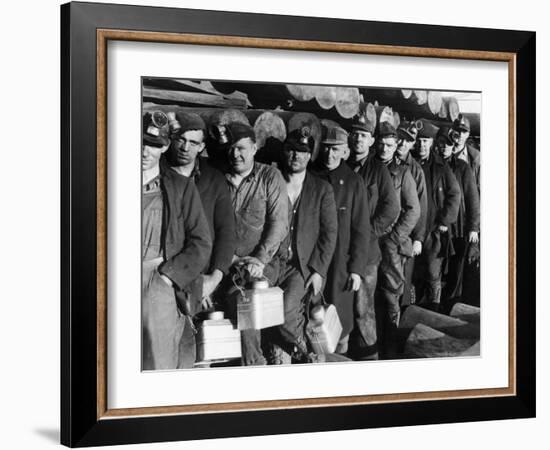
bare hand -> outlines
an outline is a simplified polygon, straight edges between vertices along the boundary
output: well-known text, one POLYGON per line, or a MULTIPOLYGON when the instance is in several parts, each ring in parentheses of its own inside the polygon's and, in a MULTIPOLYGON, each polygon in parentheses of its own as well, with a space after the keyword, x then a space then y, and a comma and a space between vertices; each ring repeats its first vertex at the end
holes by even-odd
POLYGON ((306 291, 308 290, 311 285, 311 287, 314 295, 318 295, 321 290, 323 282, 323 277, 319 274, 317 272, 313 272, 309 277, 305 285, 306 291))
POLYGON ((234 264, 241 266, 248 272, 251 278, 263 278, 263 271, 266 265, 257 258, 250 256, 246 256, 237 259, 234 264))
POLYGON ((206 296, 202 298, 201 305, 203 310, 206 311, 211 310, 209 309, 213 308, 213 304, 212 300, 210 296, 206 296))
POLYGON ((160 278, 167 284, 172 287, 173 286, 173 282, 167 276, 160 273, 159 274, 160 278))
POLYGON ((254 257, 247 257, 243 259, 245 263, 244 267, 249 273, 252 278, 263 278, 263 272, 265 265, 258 259, 254 257))
POLYGON ((357 291, 358 291, 361 284, 361 278, 358 274, 352 273, 350 273, 348 279, 346 283, 346 290, 357 291))
POLYGON ((448 227, 443 225, 439 225, 438 230, 443 233, 446 233, 448 231, 448 227))
POLYGON ((417 255, 421 254, 422 250, 422 242, 415 240, 414 242, 413 240, 412 251, 413 256, 417 256, 417 255))
POLYGON ((223 274, 220 270, 216 269, 210 274, 203 274, 202 293, 203 297, 209 297, 215 290, 223 278, 223 274))
POLYGON ((478 243, 479 241, 479 233, 474 231, 473 231, 469 233, 469 242, 472 243, 478 243))

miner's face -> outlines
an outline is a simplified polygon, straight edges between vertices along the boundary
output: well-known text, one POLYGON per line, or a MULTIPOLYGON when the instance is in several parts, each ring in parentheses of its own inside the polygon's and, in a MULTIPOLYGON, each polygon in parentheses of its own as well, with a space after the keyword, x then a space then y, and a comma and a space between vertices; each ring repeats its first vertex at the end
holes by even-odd
POLYGON ((468 138, 469 138, 470 132, 465 130, 455 130, 457 131, 456 135, 457 145, 460 149, 461 148, 465 145, 468 138))
POLYGON ((297 150, 290 147, 285 147, 283 155, 284 155, 284 160, 285 166, 288 172, 293 173, 300 173, 306 170, 308 164, 311 158, 311 154, 308 152, 297 151, 297 150))
POLYGON ((345 155, 347 146, 344 144, 324 144, 321 146, 322 152, 322 160, 325 166, 329 170, 333 170, 337 168, 340 164, 345 155))
POLYGON ((360 160, 368 156, 370 147, 373 145, 374 141, 372 134, 366 131, 358 130, 353 130, 350 135, 349 142, 351 154, 356 160, 360 160))
POLYGON ((437 140, 436 145, 438 150, 441 157, 445 159, 449 158, 452 155, 453 151, 454 145, 449 143, 448 140, 443 137, 442 137, 437 140))
POLYGON ((204 132, 201 130, 188 130, 178 136, 173 138, 171 143, 169 156, 172 164, 178 166, 185 166, 194 164, 197 157, 205 147, 204 140, 204 132))
POLYGON ((397 155, 401 160, 405 160, 408 156, 410 150, 414 147, 415 141, 411 141, 406 139, 400 138, 399 140, 398 138, 397 149, 397 155))
POLYGON ((231 145, 229 152, 229 161, 232 171, 237 174, 245 173, 252 169, 254 163, 254 159, 257 149, 256 145, 250 138, 246 137, 239 140, 231 145))
POLYGON ((421 159, 425 159, 429 157, 431 149, 433 145, 433 138, 426 138, 422 137, 424 138, 419 138, 417 142, 418 142, 417 146, 418 150, 418 155, 421 159))
POLYGON ((383 162, 387 162, 391 161, 396 151, 397 147, 397 138, 392 136, 391 136, 381 138, 378 142, 377 149, 377 155, 383 162))
POLYGON ((156 146, 144 143, 143 142, 142 149, 142 171, 145 171, 155 167, 159 164, 159 161, 162 154, 164 152, 168 149, 168 145, 164 146, 156 146))

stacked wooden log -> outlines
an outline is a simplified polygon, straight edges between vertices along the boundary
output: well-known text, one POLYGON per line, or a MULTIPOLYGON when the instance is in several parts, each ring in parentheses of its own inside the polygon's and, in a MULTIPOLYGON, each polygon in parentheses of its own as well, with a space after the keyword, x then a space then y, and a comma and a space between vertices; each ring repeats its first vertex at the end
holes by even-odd
POLYGON ((279 108, 301 110, 306 110, 319 108, 323 110, 334 110, 340 118, 349 119, 358 113, 361 99, 359 89, 354 87, 284 84, 271 84, 267 85, 259 84, 212 82, 213 88, 225 95, 233 95, 237 89, 247 94, 249 100, 255 107, 263 109, 275 109, 279 108), (315 106, 310 105, 312 101, 315 106))
POLYGON ((401 119, 414 120, 421 118, 443 121, 449 123, 456 119, 460 112, 458 103, 455 97, 443 97, 440 91, 428 90, 397 89, 359 88, 360 92, 365 100, 390 107, 395 111, 398 111, 401 119))
MULTIPOLYGON (((458 103, 454 97, 442 97, 440 91, 389 89, 319 86, 311 85, 247 83, 197 81, 180 79, 145 78, 143 84, 144 111, 161 110, 165 111, 184 110, 197 113, 204 119, 208 126, 236 121, 250 124, 256 131, 259 152, 258 159, 267 163, 278 162, 284 140, 290 131, 303 126, 309 127, 315 140, 314 159, 318 156, 321 134, 321 118, 349 129, 351 119, 359 113, 366 112, 367 118, 376 125, 386 120, 398 128, 401 121, 415 119, 422 117, 430 120, 437 126, 448 125, 459 113, 458 103)), ((465 114, 471 121, 472 136, 479 136, 479 114, 465 114)))
POLYGON ((446 357, 458 356, 467 351, 477 342, 471 339, 458 339, 421 323, 418 323, 412 330, 406 341, 404 351, 404 356, 411 358, 423 358, 446 357))
POLYGON ((415 305, 409 306, 404 312, 399 325, 399 329, 405 336, 404 348, 402 357, 409 358, 417 358, 463 356, 480 356, 480 324, 479 320, 480 314, 479 308, 457 302, 453 307, 449 315, 440 314, 415 305))
MULTIPOLYGON (((179 79, 145 78, 143 86, 144 101, 162 105, 169 105, 199 107, 216 107, 228 109, 246 109, 253 106, 259 109, 280 109, 312 112, 326 112, 326 114, 316 114, 330 118, 348 120, 355 116, 360 110, 362 103, 376 103, 391 109, 395 116, 393 122, 398 124, 401 119, 409 120, 422 118, 451 122, 457 118, 460 112, 459 105, 455 97, 443 97, 439 91, 415 89, 388 89, 309 85, 195 81, 179 79)), ((479 115, 473 114, 470 120, 476 124, 471 134, 479 135, 479 115)))
POLYGON ((251 106, 245 93, 238 91, 228 94, 221 93, 208 81, 194 81, 179 79, 149 78, 145 78, 143 82, 142 96, 145 102, 152 102, 160 105, 165 104, 183 106, 210 107, 214 107, 236 109, 243 109, 251 106))

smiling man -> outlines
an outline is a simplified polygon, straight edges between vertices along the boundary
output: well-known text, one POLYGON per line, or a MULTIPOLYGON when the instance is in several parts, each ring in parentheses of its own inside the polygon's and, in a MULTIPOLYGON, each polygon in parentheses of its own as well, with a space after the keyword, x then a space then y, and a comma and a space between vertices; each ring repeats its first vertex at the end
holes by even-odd
MULTIPOLYGON (((288 195, 286 185, 280 172, 275 168, 255 161, 254 157, 257 151, 254 129, 248 125, 235 122, 226 127, 230 138, 228 157, 229 168, 225 175, 231 196, 233 209, 235 216, 237 242, 233 263, 244 268, 252 278, 261 278, 265 276, 273 285, 276 281, 277 271, 276 261, 272 261, 281 243, 288 233, 288 195)), ((261 332, 257 330, 242 330, 241 334, 242 338, 243 360, 245 365, 265 365, 266 361, 261 348, 261 332)))
POLYGON ((158 111, 143 115, 142 174, 142 331, 143 339, 142 370, 161 370, 192 367, 195 361, 194 329, 189 315, 178 307, 176 296, 186 299, 189 294, 189 286, 196 278, 210 257, 212 242, 198 193, 192 181, 172 173, 161 173, 159 167, 160 156, 168 149, 170 141, 168 135, 168 119, 164 113, 158 111), (181 347, 190 350, 184 353, 179 352, 181 347))

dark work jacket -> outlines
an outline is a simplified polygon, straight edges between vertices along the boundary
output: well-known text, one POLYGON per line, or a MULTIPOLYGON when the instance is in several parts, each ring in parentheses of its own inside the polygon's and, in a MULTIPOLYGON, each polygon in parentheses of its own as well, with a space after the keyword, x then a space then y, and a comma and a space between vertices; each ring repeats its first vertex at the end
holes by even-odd
POLYGON ((480 221, 480 202, 479 195, 472 170, 466 162, 453 156, 445 161, 449 164, 457 180, 462 193, 457 220, 452 227, 453 237, 461 238, 466 237, 468 233, 474 231, 479 233, 480 221))
MULTIPOLYGON (((326 280, 328 271, 335 249, 337 237, 338 227, 335 203, 332 187, 325 181, 308 172, 305 177, 294 222, 296 237, 295 241, 299 268, 304 279, 307 280, 312 272, 317 272, 326 280)), ((286 257, 286 249, 281 245, 279 255, 286 257)))
POLYGON ((480 190, 480 151, 471 145, 467 143, 465 147, 468 155, 468 163, 467 163, 470 167, 472 171, 479 194, 480 190))
MULTIPOLYGON (((369 249, 368 254, 368 264, 375 264, 379 262, 381 257, 380 248, 378 242, 378 238, 388 233, 391 229, 392 225, 399 215, 399 204, 390 175, 386 167, 382 164, 371 154, 366 159, 366 160, 356 173, 361 176, 366 186, 367 196, 370 212, 371 232, 369 249)), ((354 163, 348 160, 348 163, 353 169, 354 163)))
POLYGON ((392 240, 397 246, 400 254, 408 257, 412 257, 412 242, 410 236, 416 225, 420 217, 420 205, 416 188, 416 184, 407 166, 402 164, 398 164, 394 159, 387 166, 390 173, 397 196, 399 200, 400 213, 397 219, 393 225, 391 231, 386 238, 392 240))
POLYGON ((334 192, 338 222, 338 235, 335 252, 328 272, 327 281, 324 292, 326 300, 336 306, 343 327, 342 336, 348 335, 353 327, 354 291, 344 290, 350 273, 356 273, 365 279, 368 256, 368 251, 370 240, 370 229, 369 206, 364 184, 361 178, 350 169, 346 163, 342 162, 339 167, 331 171, 316 167, 316 173, 331 184, 334 192))
MULTIPOLYGON (((231 264, 236 245, 235 220, 230 195, 225 178, 221 172, 210 164, 207 159, 199 157, 190 178, 193 179, 198 190, 213 242, 211 257, 203 269, 203 273, 210 273, 217 269, 226 274, 228 269, 231 264)), ((161 171, 169 170, 176 175, 183 176, 170 169, 164 157, 161 160, 161 171)))
POLYGON ((420 206, 420 216, 410 236, 413 241, 417 241, 424 242, 426 231, 427 207, 427 195, 425 175, 420 164, 412 156, 410 151, 406 159, 400 163, 406 166, 409 170, 415 182, 417 194, 420 206))
POLYGON ((159 272, 167 276, 175 284, 176 290, 186 289, 198 276, 210 257, 212 242, 207 221, 204 214, 199 194, 193 182, 188 179, 170 171, 165 171, 161 176, 161 189, 163 196, 163 219, 162 242, 165 261, 158 268, 159 272))
POLYGON ((211 166, 205 158, 199 158, 199 171, 194 177, 202 202, 206 217, 208 221, 211 233, 213 237, 213 246, 211 259, 207 271, 210 273, 216 269, 226 274, 231 264, 236 245, 235 219, 230 195, 224 175, 218 170, 211 166))
POLYGON ((436 154, 432 151, 428 159, 424 163, 420 162, 424 172, 426 181, 428 196, 428 202, 426 228, 426 240, 423 249, 423 253, 428 258, 449 256, 451 252, 449 239, 450 233, 441 234, 438 230, 438 225, 443 225, 451 228, 452 224, 456 222, 461 199, 461 194, 459 185, 449 166, 436 154))

